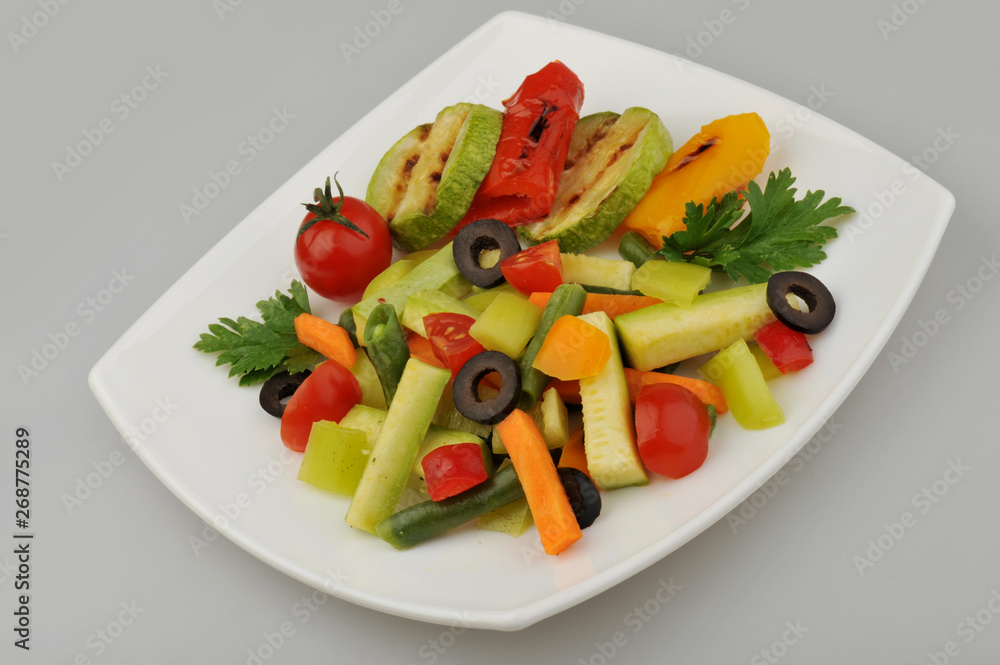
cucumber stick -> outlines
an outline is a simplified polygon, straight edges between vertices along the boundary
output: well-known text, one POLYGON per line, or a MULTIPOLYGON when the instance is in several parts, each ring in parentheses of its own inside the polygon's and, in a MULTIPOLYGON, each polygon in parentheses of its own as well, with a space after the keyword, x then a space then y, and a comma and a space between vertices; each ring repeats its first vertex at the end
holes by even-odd
POLYGON ((376 524, 393 514, 407 481, 424 437, 443 391, 452 375, 449 371, 425 363, 412 357, 406 365, 397 390, 398 399, 392 401, 383 424, 375 440, 369 459, 346 516, 347 524, 374 533, 376 524))
POLYGON ((580 254, 562 253, 561 258, 563 270, 563 281, 567 283, 577 283, 626 291, 632 289, 632 279, 637 267, 632 262, 619 259, 610 259, 580 254))
POLYGON ((406 549, 443 532, 468 522, 490 511, 525 497, 524 492, 513 465, 508 465, 484 482, 460 494, 442 501, 425 501, 388 516, 377 524, 375 531, 377 535, 397 549, 406 549))
POLYGON ((624 354, 635 369, 646 371, 724 348, 738 340, 748 338, 761 327, 775 320, 774 316, 766 302, 766 284, 755 284, 697 296, 688 308, 666 303, 643 308, 615 318, 615 324, 624 354))
POLYGON ((580 390, 583 413, 587 464, 593 481, 600 489, 605 490, 634 485, 644 485, 649 482, 637 449, 632 410, 620 352, 616 338, 614 325, 605 312, 599 311, 581 316, 580 319, 595 326, 609 337, 612 354, 602 370, 596 376, 580 378, 580 390))

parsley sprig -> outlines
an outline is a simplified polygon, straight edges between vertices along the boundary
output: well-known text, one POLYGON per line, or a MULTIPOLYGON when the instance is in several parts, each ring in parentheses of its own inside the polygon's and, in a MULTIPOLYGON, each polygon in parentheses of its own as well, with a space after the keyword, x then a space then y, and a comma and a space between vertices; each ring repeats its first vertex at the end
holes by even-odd
POLYGON ((256 303, 263 322, 243 317, 237 319, 219 318, 220 323, 209 324, 209 333, 202 333, 193 348, 208 353, 220 353, 216 365, 230 364, 229 377, 240 376, 239 385, 246 386, 265 381, 277 373, 286 370, 294 374, 310 368, 323 358, 320 354, 300 343, 295 332, 294 318, 302 313, 311 313, 307 291, 302 283, 296 280, 291 283, 288 296, 277 291, 274 297, 256 303))
POLYGON ((841 205, 841 199, 836 197, 823 201, 825 194, 822 190, 808 191, 802 199, 795 200, 794 178, 789 168, 769 175, 764 191, 752 180, 742 193, 743 200, 735 190, 726 194, 720 200, 714 198, 708 206, 691 202, 686 204, 685 229, 663 238, 663 248, 657 252, 670 260, 697 263, 726 273, 734 280, 741 276, 751 283, 765 283, 773 272, 815 265, 827 257, 821 246, 837 235, 836 228, 820 224, 829 219, 854 212, 853 208, 841 205), (749 211, 744 217, 743 198, 749 206, 749 211))

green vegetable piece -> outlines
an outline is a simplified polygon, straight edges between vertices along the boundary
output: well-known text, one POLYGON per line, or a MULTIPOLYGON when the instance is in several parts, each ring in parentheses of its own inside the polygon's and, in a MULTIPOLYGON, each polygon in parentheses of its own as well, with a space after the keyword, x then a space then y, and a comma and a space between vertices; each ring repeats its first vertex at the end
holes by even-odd
POLYGON ((367 296, 352 308, 355 320, 359 341, 364 339, 365 324, 371 313, 378 305, 385 303, 395 307, 398 315, 403 312, 406 301, 415 292, 435 289, 457 298, 462 298, 472 287, 460 273, 454 261, 451 242, 417 265, 396 282, 367 296))
POLYGON ((631 286, 645 295, 658 298, 667 303, 672 303, 685 307, 689 307, 697 295, 708 286, 713 271, 707 267, 689 263, 661 261, 652 261, 645 264, 636 271, 632 278, 631 286))
POLYGON ((362 300, 366 299, 380 291, 383 291, 400 280, 414 268, 418 263, 408 258, 404 258, 391 263, 386 269, 374 277, 365 289, 362 296, 362 300))
POLYGON ((513 537, 517 537, 523 534, 534 522, 533 517, 525 497, 490 511, 480 516, 477 522, 477 528, 481 530, 487 530, 505 533, 513 537))
MULTIPOLYGON (((466 417, 456 408, 450 385, 444 392, 433 417, 432 423, 441 427, 468 432, 480 438, 488 437, 492 429, 490 425, 478 423, 466 417)), ((482 399, 490 399, 496 395, 497 391, 486 385, 480 385, 479 392, 482 399)))
POLYGON ((482 313, 493 301, 500 293, 505 293, 526 299, 526 296, 517 291, 513 286, 506 282, 499 286, 488 289, 482 289, 478 287, 473 287, 473 294, 465 298, 462 302, 482 313))
POLYGON ((661 260, 664 258, 658 255, 656 250, 645 238, 641 233, 633 230, 623 234, 618 247, 618 253, 622 258, 631 262, 638 268, 650 260, 661 260))
POLYGON ((618 290, 628 290, 633 288, 631 284, 636 268, 631 262, 617 259, 611 259, 579 254, 561 253, 561 258, 563 270, 563 281, 567 283, 576 283, 618 290))
POLYGON ((766 429, 784 423, 785 419, 781 408, 774 399, 769 390, 759 367, 745 340, 739 339, 714 357, 697 370, 701 376, 720 387, 735 421, 746 429, 766 429))
MULTIPOLYGON (((569 430, 568 411, 561 397, 555 388, 550 388, 544 392, 541 400, 537 401, 527 412, 532 418, 538 427, 548 449, 552 450, 563 447, 569 440, 569 430)), ((507 454, 507 450, 498 431, 494 425, 492 437, 492 451, 497 454, 507 454)))
POLYGON ((551 327, 562 315, 577 315, 581 313, 586 300, 586 292, 579 284, 562 284, 556 288, 545 307, 536 332, 527 346, 520 362, 522 390, 519 406, 523 410, 530 410, 551 380, 549 376, 533 367, 534 361, 551 327))
POLYGON ((740 197, 737 191, 730 192, 706 206, 689 202, 686 206, 685 229, 665 238, 660 254, 672 261, 689 261, 725 272, 734 280, 742 275, 751 283, 765 283, 773 272, 813 266, 827 257, 821 246, 838 234, 834 227, 820 225, 826 220, 855 212, 853 208, 841 205, 841 199, 834 197, 824 202, 825 193, 821 190, 807 192, 801 200, 795 200, 796 189, 791 187, 796 179, 786 167, 777 173, 770 173, 764 191, 754 181, 750 181, 740 197), (743 198, 751 211, 744 217, 743 198))
POLYGON ((376 524, 393 514, 409 478, 417 455, 440 397, 451 376, 449 371, 412 358, 407 363, 399 384, 398 392, 400 399, 392 401, 374 443, 369 459, 345 519, 351 526, 374 533, 376 524))
POLYGON ((406 549, 448 530, 466 523, 494 509, 508 504, 524 497, 524 491, 512 464, 501 469, 486 481, 458 495, 438 502, 428 501, 417 504, 385 518, 376 525, 375 531, 377 535, 397 549, 406 549))
POLYGON ((341 420, 339 424, 341 427, 355 429, 363 431, 367 435, 370 450, 373 445, 384 422, 386 414, 384 409, 375 408, 359 404, 354 406, 341 420))
POLYGON ((362 394, 361 404, 370 407, 386 410, 387 405, 383 388, 377 372, 375 368, 364 349, 358 349, 355 364, 349 369, 358 381, 362 394))
POLYGON ((415 293, 408 298, 400 321, 404 327, 426 338, 427 336, 423 321, 424 316, 431 314, 444 312, 461 314, 475 318, 479 317, 480 312, 466 303, 446 294, 436 290, 426 290, 415 293))
POLYGON ((404 332, 398 322, 395 309, 390 305, 384 304, 378 306, 372 311, 365 334, 366 350, 375 369, 382 386, 386 404, 391 405, 399 382, 410 355, 404 332))
POLYGON ((484 349, 500 351, 513 358, 518 358, 536 331, 542 318, 543 309, 528 300, 501 292, 480 316, 470 329, 471 336, 483 345, 484 349))
POLYGON ((192 348, 207 353, 219 353, 215 366, 230 364, 229 377, 239 376, 239 385, 247 386, 262 382, 285 370, 292 374, 306 370, 322 361, 322 355, 299 342, 294 327, 294 318, 302 313, 311 313, 305 285, 296 280, 291 283, 288 296, 277 291, 272 298, 257 303, 263 322, 255 321, 242 316, 237 319, 219 318, 220 324, 208 324, 209 333, 202 333, 192 348))
POLYGON ((362 430, 349 429, 329 421, 318 421, 312 426, 297 478, 320 488, 353 497, 368 459, 368 438, 362 430))
POLYGON ((749 345, 750 350, 756 361, 763 376, 766 382, 784 375, 781 372, 758 344, 754 343, 749 345))
POLYGON ((766 302, 766 284, 756 284, 702 295, 695 298, 689 308, 667 303, 650 306, 616 317, 614 322, 624 355, 628 358, 630 366, 641 371, 647 371, 679 361, 726 347, 738 339, 748 338, 759 328, 775 320, 774 316, 766 302))
POLYGON ((598 375, 580 378, 580 390, 583 412, 587 465, 594 483, 602 490, 611 489, 632 485, 644 485, 649 482, 638 452, 633 421, 633 412, 614 326, 610 318, 602 311, 581 315, 580 319, 595 326, 609 337, 612 355, 598 375))
POLYGON ((354 347, 357 349, 360 345, 357 337, 357 333, 353 315, 350 309, 346 309, 342 311, 337 324, 346 330, 354 347))

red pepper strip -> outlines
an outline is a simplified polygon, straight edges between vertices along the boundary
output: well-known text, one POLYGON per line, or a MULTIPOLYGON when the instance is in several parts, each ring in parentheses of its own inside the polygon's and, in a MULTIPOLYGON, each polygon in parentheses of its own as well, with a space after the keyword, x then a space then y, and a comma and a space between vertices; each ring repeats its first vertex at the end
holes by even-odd
POLYGON ((572 136, 583 100, 584 90, 579 78, 561 62, 554 61, 527 77, 517 91, 504 102, 505 112, 497 149, 491 168, 481 185, 466 216, 454 229, 454 234, 469 222, 485 218, 498 219, 513 227, 524 224, 548 214, 554 202, 556 192, 565 164, 572 136))
POLYGON ((469 442, 442 446, 428 453, 421 462, 430 498, 435 501, 440 501, 460 493, 486 480, 487 476, 482 457, 482 447, 477 443, 469 442))
POLYGON ((775 321, 760 329, 753 335, 755 339, 766 354, 782 374, 800 370, 813 362, 813 353, 804 334, 790 329, 779 321, 775 321))

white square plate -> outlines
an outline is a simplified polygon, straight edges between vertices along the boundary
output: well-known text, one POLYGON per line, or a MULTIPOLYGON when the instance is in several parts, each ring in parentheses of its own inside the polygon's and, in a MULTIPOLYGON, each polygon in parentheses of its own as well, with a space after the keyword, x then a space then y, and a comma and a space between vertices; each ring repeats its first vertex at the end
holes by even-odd
MULTIPOLYGON (((505 630, 520 629, 596 595, 669 554, 732 510, 792 457, 828 419, 865 373, 897 324, 925 274, 955 205, 953 195, 912 167, 871 142, 793 102, 677 57, 593 32, 518 13, 504 13, 492 19, 410 81, 327 148, 241 222, 148 310, 93 368, 89 381, 102 406, 148 467, 191 509, 253 555, 299 580, 350 601, 385 612, 426 621, 505 630), (734 113, 758 111, 772 131, 773 145, 764 173, 790 166, 800 190, 823 189, 860 212, 838 222, 841 236, 828 245, 829 260, 810 270, 827 284, 838 300, 838 319, 814 341, 816 362, 803 373, 774 381, 773 392, 784 408, 788 423, 762 432, 743 431, 728 417, 721 418, 704 467, 680 481, 656 478, 649 486, 604 493, 604 513, 577 544, 558 557, 542 555, 534 529, 519 538, 467 527, 402 553, 343 522, 349 501, 295 480, 300 456, 283 449, 276 421, 256 406, 257 390, 238 388, 212 358, 190 347, 218 316, 256 315, 254 302, 286 288, 294 276, 291 243, 312 189, 337 170, 347 193, 361 194, 382 153, 410 128, 430 120, 445 106, 468 99, 499 108, 525 76, 557 58, 577 72, 587 91, 582 114, 641 106, 657 111, 679 145, 710 120, 734 113), (176 405, 168 417, 158 404, 176 405)), ((313 296, 314 313, 336 320, 340 308, 313 296)), ((606 244, 596 252, 614 256, 614 248, 606 244)))

